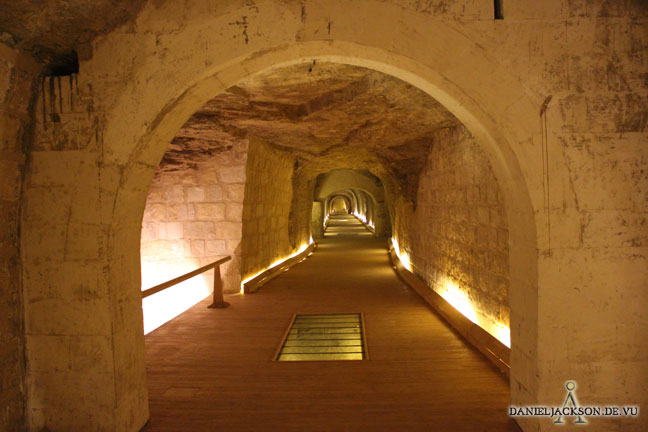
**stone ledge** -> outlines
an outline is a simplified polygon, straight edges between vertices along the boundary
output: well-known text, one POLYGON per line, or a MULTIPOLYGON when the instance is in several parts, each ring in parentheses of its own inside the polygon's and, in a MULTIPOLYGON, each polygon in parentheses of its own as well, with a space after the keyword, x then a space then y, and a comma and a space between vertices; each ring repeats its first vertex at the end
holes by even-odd
POLYGON ((254 293, 266 283, 280 274, 284 271, 290 268, 304 259, 313 251, 317 248, 317 243, 312 243, 302 252, 274 267, 268 269, 246 282, 243 286, 243 293, 246 294, 254 293))
POLYGON ((415 275, 403 267, 394 250, 393 246, 389 244, 389 253, 393 268, 400 278, 429 304, 433 310, 437 313, 468 342, 484 354, 505 376, 510 377, 510 349, 483 329, 460 313, 442 297, 415 275))

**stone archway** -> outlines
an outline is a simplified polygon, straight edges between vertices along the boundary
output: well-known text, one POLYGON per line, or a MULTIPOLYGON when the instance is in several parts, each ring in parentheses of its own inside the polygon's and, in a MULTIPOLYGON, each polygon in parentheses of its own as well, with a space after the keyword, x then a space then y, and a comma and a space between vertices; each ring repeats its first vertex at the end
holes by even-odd
MULTIPOLYGON (((105 386, 112 389, 113 404, 101 409, 108 429, 135 430, 148 418, 139 290, 139 233, 148 187, 168 142, 187 118, 211 97, 245 77, 274 66, 315 61, 337 62, 369 68, 394 76, 421 89, 447 107, 470 130, 490 160, 504 196, 510 228, 512 339, 512 399, 516 404, 536 400, 539 390, 536 371, 538 356, 538 289, 536 224, 533 209, 541 207, 539 166, 527 147, 538 140, 536 97, 528 94, 518 81, 485 55, 475 43, 450 26, 412 12, 382 2, 364 1, 341 5, 337 1, 316 3, 305 13, 296 6, 264 2, 251 6, 213 10, 204 1, 207 12, 194 12, 181 27, 168 18, 173 15, 173 5, 147 6, 139 18, 137 34, 124 29, 112 34, 95 47, 94 59, 82 65, 81 83, 92 83, 94 97, 99 98, 106 117, 98 150, 101 156, 96 168, 110 204, 105 214, 95 216, 107 227, 101 234, 104 247, 99 258, 104 270, 100 283, 108 291, 103 300, 111 311, 111 348, 101 355, 109 364, 105 386), (239 29, 243 38, 236 39, 207 32, 218 27, 239 29), (161 31, 157 38, 145 31, 158 25, 161 19, 171 39, 161 31), (318 36, 331 20, 341 27, 330 36, 318 36), (409 24, 407 31, 397 30, 404 14, 409 24), (116 72, 108 78, 100 73, 103 67, 116 72), (358 30, 354 20, 367 22, 367 26, 358 30), (367 20, 366 10, 371 9, 373 20, 367 20)), ((37 428, 49 407, 41 406, 30 422, 37 428)), ((55 392, 57 383, 42 381, 48 392, 55 392)))
POLYGON ((339 194, 341 195, 336 195, 332 197, 330 201, 331 201, 330 205, 333 212, 338 211, 341 209, 348 213, 352 213, 352 205, 349 204, 349 199, 345 195, 339 194))
POLYGON ((355 190, 366 196, 372 214, 370 218, 377 236, 386 236, 392 232, 391 225, 391 221, 386 207, 388 203, 386 190, 381 179, 369 171, 363 172, 347 169, 340 169, 323 173, 322 181, 317 184, 315 188, 315 201, 321 200, 324 203, 321 208, 325 214, 327 210, 327 197, 340 190, 355 190))
MULTIPOLYGON (((512 360, 512 379, 523 384, 513 391, 512 400, 526 401, 535 399, 534 394, 525 394, 526 390, 535 388, 536 382, 521 382, 536 367, 533 353, 538 342, 532 336, 537 332, 535 318, 537 311, 532 299, 536 291, 535 282, 529 275, 535 274, 534 250, 529 243, 534 244, 534 225, 529 206, 523 209, 523 204, 528 203, 527 199, 518 199, 526 194, 523 184, 516 183, 514 178, 520 179, 522 175, 512 175, 510 171, 516 171, 516 165, 510 166, 505 161, 512 156, 505 146, 500 124, 492 133, 469 112, 461 112, 466 107, 458 105, 453 113, 459 117, 482 145, 492 164, 503 190, 509 218, 511 250, 511 257, 518 262, 510 263, 511 280, 517 282, 511 290, 512 360), (527 284, 526 293, 522 293, 522 280, 527 284), (497 140, 493 137, 499 135, 501 139, 497 140)), ((400 71, 394 71, 391 65, 383 65, 359 58, 331 55, 315 55, 320 47, 328 51, 336 45, 348 47, 348 43, 326 44, 305 43, 289 47, 289 51, 295 50, 300 53, 297 58, 278 63, 282 65, 314 60, 337 62, 373 68, 382 72, 390 71, 394 75, 402 79, 410 78, 409 82, 439 99, 437 89, 424 82, 419 78, 400 71), (307 54, 312 48, 313 54, 307 54)), ((182 103, 174 104, 173 108, 162 118, 156 119, 158 124, 167 123, 167 118, 177 117, 183 119, 188 115, 179 112, 189 113, 204 101, 200 100, 192 103, 190 109, 182 103)), ((151 130, 147 140, 143 139, 140 143, 151 142, 168 142, 167 126, 151 130)), ((221 91, 248 75, 241 74, 225 84, 218 77, 213 77, 221 91)), ((269 64, 276 65, 272 54, 266 53, 268 63, 262 62, 259 57, 253 60, 261 72, 269 64)), ((198 85, 178 103, 192 98, 193 93, 201 93, 215 83, 198 85)), ((122 186, 122 190, 134 190, 138 186, 129 186, 133 180, 128 179, 128 171, 124 177, 126 183, 122 186)), ((131 158, 130 166, 139 171, 143 166, 131 158)), ((241 69, 240 73, 254 73, 249 66, 241 69)), ((280 50, 274 54, 281 58, 286 54, 280 50)), ((153 148, 140 147, 144 152, 154 151, 153 148)), ((142 172, 138 172, 139 178, 133 182, 140 184, 142 172)), ((444 95, 443 99, 453 100, 450 95, 444 95)))

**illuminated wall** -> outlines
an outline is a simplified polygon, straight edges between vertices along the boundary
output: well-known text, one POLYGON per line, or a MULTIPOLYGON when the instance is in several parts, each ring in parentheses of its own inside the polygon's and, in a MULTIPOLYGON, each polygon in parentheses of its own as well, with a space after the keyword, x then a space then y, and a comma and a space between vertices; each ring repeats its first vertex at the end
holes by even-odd
MULTIPOLYGON (((221 267, 225 292, 238 292, 240 283, 240 259, 241 225, 247 151, 247 143, 239 143, 230 149, 192 167, 176 171, 158 171, 150 187, 142 225, 141 243, 142 289, 148 288, 212 262, 225 255, 231 255, 234 259, 221 267)), ((145 333, 157 327, 190 307, 210 294, 213 287, 212 271, 173 287, 143 300, 145 333)))
POLYGON ((249 278, 265 270, 277 262, 286 258, 308 245, 310 236, 310 207, 311 201, 308 196, 308 182, 302 183, 299 190, 293 187, 295 158, 289 154, 272 149, 268 144, 257 138, 251 136, 249 148, 243 214, 242 264, 241 271, 244 280, 249 278), (303 215, 303 208, 307 208, 307 213, 303 215))
POLYGON ((427 162, 420 179, 416 209, 401 199, 396 207, 397 218, 395 240, 397 251, 413 272, 421 277, 437 292, 470 319, 478 324, 505 344, 510 345, 508 292, 509 288, 508 259, 508 231, 500 189, 487 159, 463 127, 441 130, 434 136, 427 162))

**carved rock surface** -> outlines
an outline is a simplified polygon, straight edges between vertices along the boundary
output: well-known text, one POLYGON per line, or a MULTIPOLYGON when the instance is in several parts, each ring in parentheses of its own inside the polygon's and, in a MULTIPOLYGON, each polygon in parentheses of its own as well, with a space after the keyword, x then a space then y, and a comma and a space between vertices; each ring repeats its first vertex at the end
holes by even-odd
POLYGON ((78 50, 82 51, 81 56, 89 56, 90 42, 99 35, 108 33, 115 28, 133 18, 144 4, 146 0, 54 0, 40 1, 18 0, 0 0, 0 40, 21 49, 31 51, 35 58, 46 64, 53 71, 60 68, 66 68, 68 63, 76 61, 72 52, 78 50))
POLYGON ((361 67, 329 63, 307 63, 272 69, 247 79, 211 100, 188 120, 173 140, 161 164, 161 170, 170 171, 187 168, 216 154, 231 149, 234 144, 253 136, 260 138, 278 150, 287 152, 296 157, 301 165, 309 166, 312 175, 338 168, 372 168, 378 175, 388 173, 399 181, 404 190, 414 190, 434 132, 459 125, 459 121, 444 107, 428 95, 399 79, 361 67))

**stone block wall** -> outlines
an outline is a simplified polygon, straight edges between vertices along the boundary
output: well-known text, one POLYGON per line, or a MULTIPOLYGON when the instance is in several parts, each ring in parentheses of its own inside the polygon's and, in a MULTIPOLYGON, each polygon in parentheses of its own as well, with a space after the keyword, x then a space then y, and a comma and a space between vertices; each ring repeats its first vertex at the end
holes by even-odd
POLYGON ((31 140, 31 131, 30 126, 36 75, 36 69, 33 64, 5 46, 0 45, 0 430, 22 431, 24 414, 24 325, 19 237, 19 221, 21 190, 25 161, 25 153, 31 140))
MULTIPOLYGON (((301 245, 294 245, 290 243, 291 222, 290 218, 293 198, 293 178, 295 161, 294 156, 274 150, 267 144, 258 139, 251 137, 246 174, 245 197, 243 213, 242 276, 245 279, 262 271, 278 260, 290 255, 301 245)), ((309 225, 309 218, 303 221, 309 225)))
POLYGON ((508 340, 509 314, 508 289, 509 285, 508 230, 501 191, 486 156, 463 127, 439 130, 433 138, 426 164, 420 179, 416 211, 410 216, 412 223, 401 224, 401 230, 407 230, 400 237, 405 240, 401 246, 409 256, 413 271, 426 281, 435 291, 453 302, 459 302, 477 323, 499 339, 508 340))
MULTIPOLYGON (((590 404, 646 404, 647 341, 645 332, 647 292, 646 174, 647 10, 644 1, 571 0, 506 2, 503 20, 492 21, 490 3, 458 2, 449 10, 409 1, 320 2, 300 16, 297 2, 267 2, 244 9, 196 0, 198 7, 186 8, 178 15, 175 2, 149 3, 135 30, 128 25, 96 41, 92 59, 81 64, 82 89, 93 88, 97 100, 70 114, 71 123, 51 123, 35 145, 26 182, 21 233, 27 331, 34 386, 30 393, 34 428, 71 429, 139 430, 147 419, 145 372, 140 322, 138 255, 139 231, 144 200, 158 147, 168 141, 155 139, 182 124, 173 120, 197 109, 201 94, 220 91, 248 72, 306 55, 357 57, 362 65, 388 64, 388 70, 418 77, 454 108, 473 133, 493 138, 483 141, 507 198, 511 247, 523 253, 511 254, 511 291, 514 346, 511 355, 511 391, 513 403, 553 404, 564 399, 564 380, 579 381, 579 400, 590 404), (212 31, 222 27, 238 33, 238 27, 226 25, 245 15, 251 22, 249 41, 212 31), (327 21, 333 23, 332 43, 320 44, 327 21), (48 348, 62 345, 66 357, 53 360, 48 348), (88 315, 108 325, 86 328, 88 315), (544 129, 539 120, 543 101, 548 101, 544 129), (224 71, 207 83, 207 72, 224 71), (107 110, 105 128, 97 110, 107 110), (75 348, 92 345, 89 354, 75 348), (88 385, 75 387, 82 376, 88 385), (60 133, 58 142, 48 139, 60 133)), ((645 430, 646 415, 637 419, 592 421, 589 430, 645 430)), ((552 424, 528 421, 524 430, 550 430, 552 424)), ((393 220, 401 236, 411 219, 393 220)))
MULTIPOLYGON (((245 183, 245 169, 247 157, 247 142, 238 142, 230 149, 196 165, 193 169, 157 172, 150 187, 142 223, 141 254, 143 289, 165 281, 212 262, 226 255, 232 256, 232 261, 220 266, 225 292, 238 292, 240 288, 240 268, 243 202, 245 183)), ((202 275, 208 287, 212 287, 213 280, 211 271, 202 275)))
MULTIPOLYGON (((517 288, 522 280, 511 279, 511 299, 521 305, 538 296, 537 317, 525 308, 512 308, 511 315, 514 349, 512 353, 512 391, 527 385, 529 377, 538 376, 539 401, 550 403, 564 396, 564 382, 571 378, 579 383, 579 403, 606 405, 610 402, 647 405, 648 393, 642 383, 648 382, 648 337, 645 328, 648 297, 648 237, 646 207, 648 203, 647 147, 648 119, 648 4, 644 1, 569 0, 561 2, 506 2, 505 20, 509 28, 488 38, 492 55, 507 69, 516 71, 525 86, 538 94, 538 129, 542 135, 534 142, 523 143, 537 167, 536 177, 543 181, 530 191, 540 197, 535 208, 538 245, 538 292, 521 296, 517 288), (523 324, 530 321, 537 321, 538 341, 531 346, 532 334, 523 324), (525 371, 516 366, 531 359, 539 366, 537 371, 525 371), (547 112, 539 116, 544 102, 547 112)), ((646 429, 648 417, 592 421, 590 429, 617 431, 646 429)), ((511 255, 512 267, 519 263, 519 257, 511 255)), ((524 176, 529 185, 531 177, 529 168, 524 176)), ((552 427, 542 421, 541 431, 552 427)), ((480 30, 475 28, 470 33, 474 38, 480 30)))
MULTIPOLYGON (((117 238, 120 232, 110 230, 110 220, 114 214, 115 192, 123 167, 115 164, 114 153, 103 151, 104 112, 93 95, 93 86, 78 75, 44 78, 35 93, 36 99, 33 119, 34 131, 25 177, 21 213, 21 254, 23 269, 26 357, 27 430, 40 430, 45 426, 53 430, 139 430, 148 417, 148 404, 145 384, 144 345, 142 330, 141 297, 132 283, 126 291, 124 281, 139 277, 139 272, 120 272, 121 278, 109 278, 104 270, 123 262, 139 263, 138 249, 132 235, 117 238), (107 251, 112 243, 118 245, 119 257, 109 256, 107 251)), ((140 225, 145 192, 133 187, 129 194, 139 194, 140 199, 127 202, 134 228, 140 225)), ((139 174, 147 186, 150 177, 139 174)))
POLYGON ((311 214, 311 226, 312 234, 313 238, 318 239, 323 237, 324 231, 323 225, 324 221, 324 207, 321 201, 313 201, 313 204, 311 214))
POLYGON ((299 162, 293 173, 292 184, 292 188, 293 194, 289 219, 289 240, 291 249, 297 249, 310 242, 313 231, 311 225, 313 202, 312 202, 315 183, 315 179, 311 176, 306 175, 299 167, 299 162))

